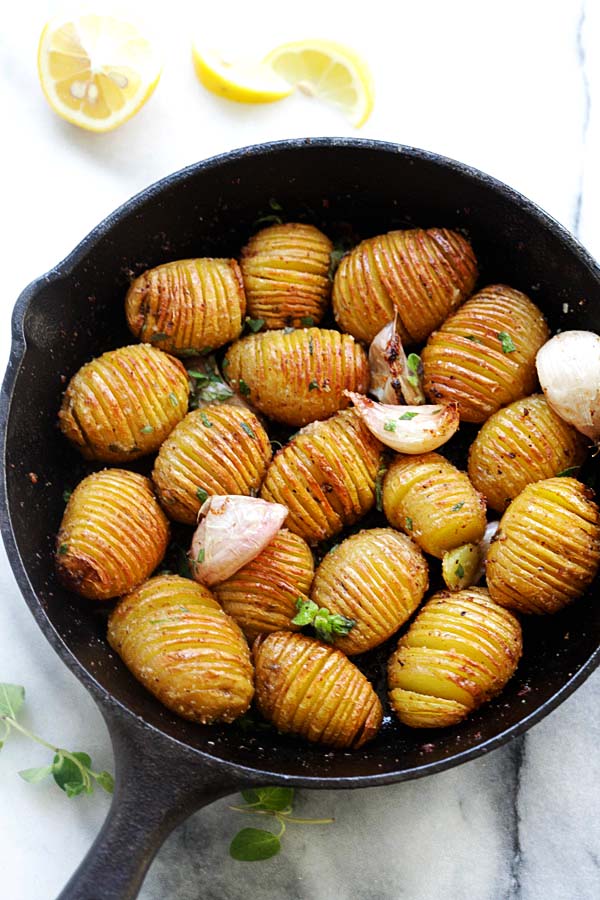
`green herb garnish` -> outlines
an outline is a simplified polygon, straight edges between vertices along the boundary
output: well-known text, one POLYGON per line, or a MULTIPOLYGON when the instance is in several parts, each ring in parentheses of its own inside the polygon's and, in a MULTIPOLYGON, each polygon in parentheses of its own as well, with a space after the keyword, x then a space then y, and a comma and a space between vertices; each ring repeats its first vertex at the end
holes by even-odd
POLYGON ((261 330, 265 323, 265 318, 256 318, 246 317, 245 322, 248 328, 251 332, 256 333, 261 330))
POLYGON ((168 394, 168 398, 170 402, 174 407, 178 407, 178 401, 177 397, 173 391, 168 394))
POLYGON ((413 519, 410 517, 406 517, 406 519, 405 526, 408 531, 412 531, 413 529, 413 519))
POLYGON ((205 558, 205 550, 204 548, 200 548, 197 555, 196 560, 197 563, 203 563, 205 558))
POLYGON ((319 383, 315 380, 311 380, 308 386, 308 390, 311 391, 315 389, 319 389, 319 383))
POLYGON ((464 505, 466 501, 462 501, 455 504, 451 507, 451 511, 457 511, 461 509, 464 505))
POLYGON ((474 335, 466 335, 466 339, 467 339, 473 342, 480 343, 481 343, 480 339, 474 335))
POLYGON ((72 495, 72 491, 67 489, 63 493, 62 497, 64 502, 67 503, 72 495))
POLYGON ((250 395, 250 389, 248 385, 244 380, 240 378, 238 384, 239 393, 243 396, 247 396, 250 395))
POLYGON ((67 554, 69 548, 67 543, 62 543, 59 547, 58 551, 59 555, 63 555, 67 554))
POLYGON ((457 563, 455 570, 455 572, 458 578, 463 578, 465 573, 464 572, 464 568, 461 563, 457 563))
POLYGON ((314 318, 311 316, 305 316, 300 319, 301 324, 306 327, 312 327, 314 324, 314 318))
POLYGON ((208 492, 201 487, 198 487, 196 491, 196 495, 201 504, 202 504, 207 500, 209 495, 208 492))
POLYGON ((415 412, 413 412, 408 411, 399 417, 400 420, 410 420, 417 416, 419 414, 415 412))
POLYGON ((204 411, 202 411, 200 415, 201 420, 203 424, 207 427, 213 427, 213 423, 208 419, 208 417, 204 411))
POLYGON ((375 485, 376 505, 376 509, 381 512, 383 509, 383 480, 387 470, 387 465, 386 461, 382 459, 379 465, 376 476, 375 485))
POLYGON ((346 636, 356 624, 355 621, 339 614, 331 614, 325 607, 320 607, 311 600, 299 597, 296 603, 297 615, 291 620, 292 624, 296 624, 301 626, 312 625, 318 637, 329 643, 333 642, 336 636, 346 636))
POLYGON ((419 387, 419 383, 422 372, 422 365, 420 356, 415 353, 410 353, 407 358, 407 367, 409 373, 407 377, 408 382, 414 387, 419 387))
POLYGON ((574 466, 568 467, 561 471, 554 477, 570 477, 574 476, 576 472, 580 469, 580 466, 576 465, 574 466))
POLYGON ((252 438, 256 439, 256 435, 251 426, 246 423, 247 422, 242 422, 241 427, 248 436, 252 438))
POLYGON ((150 336, 151 343, 157 342, 161 342, 168 339, 168 334, 160 332, 156 332, 150 336))
POLYGON ((507 354, 515 351, 516 347, 510 335, 506 332, 502 331, 497 334, 497 336, 501 343, 503 353, 507 354))
POLYGON ((269 205, 270 209, 276 212, 282 212, 283 208, 281 204, 274 198, 270 198, 269 201, 269 205))
POLYGON ((390 432, 395 432, 396 430, 396 423, 393 419, 384 423, 384 430, 390 432))
POLYGON ((153 432, 154 430, 153 426, 149 425, 146 425, 139 430, 143 434, 148 434, 153 432))

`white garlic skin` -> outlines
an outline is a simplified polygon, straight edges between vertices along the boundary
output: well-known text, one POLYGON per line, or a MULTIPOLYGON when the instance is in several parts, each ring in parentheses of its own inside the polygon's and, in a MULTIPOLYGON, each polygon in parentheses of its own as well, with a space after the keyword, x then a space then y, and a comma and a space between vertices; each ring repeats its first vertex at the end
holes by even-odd
POLYGON ((551 338, 537 353, 536 364, 539 381, 547 401, 555 413, 597 444, 600 437, 600 335, 587 331, 572 330, 561 333, 551 338))
POLYGON ((435 450, 448 441, 458 429, 460 420, 457 404, 407 406, 379 403, 357 393, 345 391, 344 395, 350 398, 368 429, 381 443, 398 452, 411 455, 415 455, 435 450))
POLYGON ((415 405, 425 404, 426 400, 422 385, 422 378, 409 372, 407 359, 400 337, 396 313, 394 319, 384 326, 371 342, 368 358, 371 377, 369 391, 378 401, 392 405, 405 403, 415 405))

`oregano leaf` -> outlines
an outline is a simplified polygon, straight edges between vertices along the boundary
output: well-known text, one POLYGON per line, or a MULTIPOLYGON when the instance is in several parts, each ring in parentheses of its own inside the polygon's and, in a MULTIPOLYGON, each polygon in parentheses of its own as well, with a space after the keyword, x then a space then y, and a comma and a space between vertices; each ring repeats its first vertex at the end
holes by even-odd
POLYGON ((53 765, 47 765, 47 766, 31 768, 24 770, 18 772, 19 776, 26 781, 33 784, 38 783, 53 773, 53 765))
POLYGON ((24 687, 17 685, 5 683, 0 683, 0 715, 15 718, 17 714, 23 705, 25 698, 25 691, 24 687))
POLYGON ((230 846, 230 856, 237 861, 256 861, 268 859, 280 853, 281 846, 279 838, 271 832, 263 829, 249 828, 243 828, 232 840, 230 846))

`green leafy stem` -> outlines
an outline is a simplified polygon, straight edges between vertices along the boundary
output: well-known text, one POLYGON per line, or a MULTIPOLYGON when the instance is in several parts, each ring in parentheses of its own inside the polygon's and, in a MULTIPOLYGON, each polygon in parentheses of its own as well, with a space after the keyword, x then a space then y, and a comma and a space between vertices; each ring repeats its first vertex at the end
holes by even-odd
POLYGON ((313 601, 299 597, 296 603, 297 615, 291 620, 292 624, 296 624, 301 626, 312 625, 318 637, 331 644, 337 636, 346 636, 356 624, 356 621, 340 614, 333 614, 324 607, 320 607, 313 601))

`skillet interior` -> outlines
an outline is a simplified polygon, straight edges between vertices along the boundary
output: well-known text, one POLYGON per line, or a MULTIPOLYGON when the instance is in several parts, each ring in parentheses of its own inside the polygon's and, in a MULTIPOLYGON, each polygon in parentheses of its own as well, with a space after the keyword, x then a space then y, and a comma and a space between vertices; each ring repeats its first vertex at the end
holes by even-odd
MULTIPOLYGON (((335 238, 361 238, 396 227, 441 225, 465 230, 472 240, 481 267, 480 285, 501 280, 528 293, 546 313, 552 329, 582 327, 600 331, 600 272, 590 258, 559 226, 522 198, 487 177, 430 154, 382 143, 326 140, 282 143, 235 153, 195 166, 148 189, 107 220, 61 265, 32 286, 23 325, 27 351, 16 377, 6 428, 6 493, 18 554, 40 606, 61 641, 100 687, 143 720, 186 745, 227 761, 284 775, 329 779, 411 777, 470 757, 541 717, 594 668, 600 657, 600 606, 587 597, 556 617, 525 622, 525 658, 502 696, 473 715, 463 725, 438 732, 408 731, 387 718, 379 737, 362 750, 350 753, 313 747, 263 728, 198 727, 173 716, 138 685, 104 641, 106 612, 64 591, 54 580, 52 543, 64 508, 63 490, 72 488, 89 469, 56 430, 56 415, 65 383, 81 364, 107 349, 132 342, 124 321, 123 300, 129 277, 163 261, 190 256, 237 256, 260 215, 271 215, 270 198, 282 206, 285 219, 311 221, 335 238)), ((387 647, 363 663, 381 689, 387 647)))

